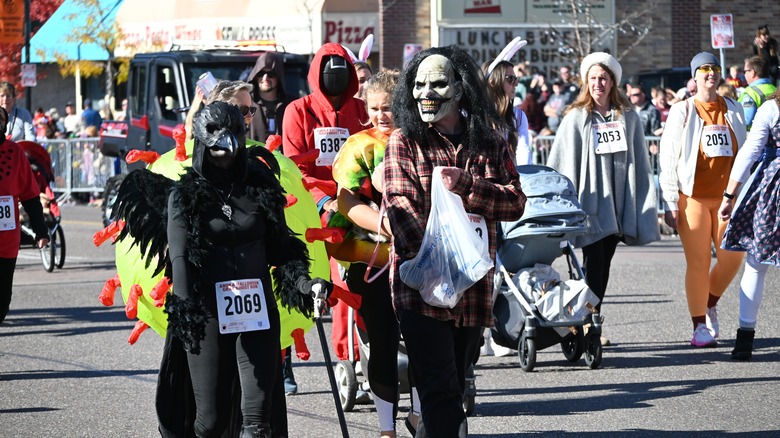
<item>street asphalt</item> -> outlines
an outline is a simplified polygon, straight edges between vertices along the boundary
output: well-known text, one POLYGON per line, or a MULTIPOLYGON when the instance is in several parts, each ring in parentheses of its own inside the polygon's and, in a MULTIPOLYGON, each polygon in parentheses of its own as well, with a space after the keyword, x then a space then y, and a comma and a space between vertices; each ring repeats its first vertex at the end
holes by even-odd
MULTIPOLYGON (((683 288, 685 263, 679 239, 666 235, 661 241, 646 247, 619 247, 615 257, 604 307, 604 334, 612 343, 604 349, 602 367, 591 370, 582 359, 569 364, 558 345, 539 351, 534 372, 522 371, 516 355, 481 357, 476 368, 476 408, 469 420, 470 437, 563 436, 663 436, 680 437, 730 435, 780 437, 780 319, 776 318, 780 305, 780 271, 770 268, 751 362, 734 362, 730 356, 738 323, 739 274, 719 304, 721 332, 718 347, 700 350, 689 346, 692 329, 683 288)), ((126 342, 134 323, 126 318, 119 294, 113 307, 104 307, 97 299, 104 282, 115 273, 113 246, 93 247, 90 236, 101 227, 98 207, 64 206, 62 211, 67 250, 64 268, 48 273, 43 270, 38 253, 31 248, 20 251, 10 314, 0 328, 0 437, 157 437, 154 397, 163 339, 149 329, 132 347, 126 342)), ((337 437, 341 434, 316 329, 305 335, 312 356, 308 361, 294 360, 294 372, 300 387, 300 394, 287 396, 290 437, 337 437)), ((345 416, 351 437, 377 437, 378 423, 372 405, 359 405, 345 416)), ((403 424, 409 405, 408 394, 402 394, 397 424, 399 436, 409 436, 403 424)), ((562 275, 567 271, 558 259, 555 266, 562 275)), ((325 332, 330 332, 330 322, 325 318, 325 332)))

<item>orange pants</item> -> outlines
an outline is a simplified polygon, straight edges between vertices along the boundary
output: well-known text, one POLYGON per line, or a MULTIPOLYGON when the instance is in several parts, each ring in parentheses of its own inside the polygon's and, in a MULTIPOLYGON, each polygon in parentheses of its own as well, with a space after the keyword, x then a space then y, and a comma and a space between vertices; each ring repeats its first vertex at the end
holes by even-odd
POLYGON ((687 265, 686 269, 685 284, 688 306, 691 317, 705 316, 709 295, 719 297, 723 295, 742 265, 744 253, 724 250, 720 247, 727 223, 717 217, 722 198, 692 198, 680 193, 678 224, 678 231, 683 247, 687 265), (716 264, 711 267, 712 262, 711 249, 713 242, 716 249, 716 264))

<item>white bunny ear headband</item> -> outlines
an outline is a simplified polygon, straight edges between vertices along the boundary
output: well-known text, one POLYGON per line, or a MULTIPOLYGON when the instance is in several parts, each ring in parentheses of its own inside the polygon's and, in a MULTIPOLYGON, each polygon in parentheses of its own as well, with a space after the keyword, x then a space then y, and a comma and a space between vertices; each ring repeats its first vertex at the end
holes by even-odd
POLYGON ((516 37, 502 50, 496 58, 489 66, 485 75, 487 79, 498 64, 503 61, 507 61, 512 58, 516 52, 527 44, 527 41, 522 39, 522 37, 516 37))
POLYGON ((344 47, 348 53, 353 63, 360 61, 361 62, 366 62, 372 50, 374 38, 374 34, 368 34, 362 43, 359 50, 359 54, 357 57, 350 49, 345 46, 341 47, 344 47))

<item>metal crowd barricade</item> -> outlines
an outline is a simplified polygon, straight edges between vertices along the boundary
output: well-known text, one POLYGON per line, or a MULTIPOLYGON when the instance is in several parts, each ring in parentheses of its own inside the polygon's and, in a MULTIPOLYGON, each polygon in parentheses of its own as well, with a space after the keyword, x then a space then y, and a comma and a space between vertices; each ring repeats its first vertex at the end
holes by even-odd
POLYGON ((99 197, 103 191, 108 179, 117 174, 117 167, 120 172, 126 169, 124 166, 116 166, 116 159, 112 157, 106 157, 99 151, 99 137, 89 138, 52 139, 41 143, 50 154, 54 176, 52 187, 53 191, 58 195, 58 202, 65 202, 71 199, 74 193, 88 193, 90 197, 99 197))

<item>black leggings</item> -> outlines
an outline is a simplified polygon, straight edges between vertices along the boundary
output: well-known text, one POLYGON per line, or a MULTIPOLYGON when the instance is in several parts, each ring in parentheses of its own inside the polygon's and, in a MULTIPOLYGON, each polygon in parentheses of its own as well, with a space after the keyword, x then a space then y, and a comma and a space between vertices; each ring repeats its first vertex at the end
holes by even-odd
POLYGON ((597 308, 600 312, 608 283, 612 259, 620 238, 616 235, 611 235, 589 245, 582 247, 583 261, 583 267, 585 276, 585 280, 588 286, 600 300, 597 308))
MULTIPOLYGON (((347 282, 350 291, 362 295, 362 303, 359 313, 364 321, 369 340, 370 350, 368 365, 368 379, 372 393, 388 403, 392 403, 397 411, 397 402, 399 393, 398 382, 398 353, 400 338, 399 326, 392 303, 389 282, 389 270, 384 273, 371 283, 366 283, 363 278, 368 265, 361 263, 351 263, 348 273, 347 282)), ((372 275, 379 269, 375 268, 371 270, 372 275)))
POLYGON ((279 317, 275 306, 269 306, 270 329, 233 334, 219 334, 219 320, 210 317, 207 325, 205 338, 201 343, 201 352, 197 355, 188 353, 188 363, 191 376, 196 408, 195 433, 200 437, 220 437, 229 422, 231 403, 231 383, 238 372, 242 394, 241 408, 244 425, 270 424, 272 415, 271 402, 274 386, 280 381, 281 369, 281 358, 279 317))
POLYGON ((12 288, 14 271, 17 258, 8 259, 10 258, 0 258, 0 323, 3 322, 9 310, 12 294, 12 288))

